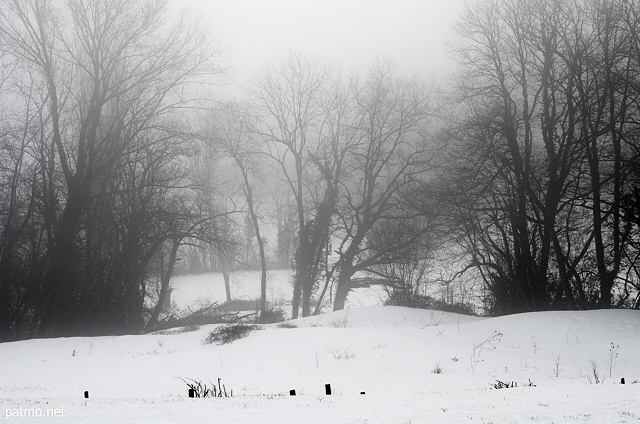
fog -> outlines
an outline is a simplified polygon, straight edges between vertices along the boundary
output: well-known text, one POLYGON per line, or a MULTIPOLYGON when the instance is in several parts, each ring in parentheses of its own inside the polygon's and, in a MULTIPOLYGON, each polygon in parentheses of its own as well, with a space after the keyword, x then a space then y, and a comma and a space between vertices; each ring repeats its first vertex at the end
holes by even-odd
MULTIPOLYGON (((640 1, 583 2, 473 1, 444 1, 203 1, 70 0, 53 2, 0 0, 0 341, 33 337, 148 332, 188 311, 166 311, 175 274, 222 273, 226 303, 247 293, 231 293, 230 273, 260 269, 260 323, 344 309, 354 288, 384 287, 387 304, 499 315, 549 309, 640 308, 639 148, 639 67, 640 1), (291 270, 291 305, 268 306, 268 270, 291 270)), ((219 319, 212 304, 205 307, 208 322, 219 319)))
POLYGON ((347 70, 356 69, 361 70, 379 56, 392 57, 397 63, 399 69, 407 74, 432 75, 441 79, 454 68, 454 61, 448 54, 444 42, 451 34, 450 26, 459 14, 463 4, 462 0, 403 0, 399 1, 385 0, 367 1, 307 0, 303 1, 285 0, 260 1, 256 0, 224 1, 192 0, 190 8, 207 20, 211 30, 222 37, 225 43, 229 45, 228 56, 230 64, 234 67, 233 84, 239 87, 248 81, 255 71, 292 51, 313 56, 347 70))

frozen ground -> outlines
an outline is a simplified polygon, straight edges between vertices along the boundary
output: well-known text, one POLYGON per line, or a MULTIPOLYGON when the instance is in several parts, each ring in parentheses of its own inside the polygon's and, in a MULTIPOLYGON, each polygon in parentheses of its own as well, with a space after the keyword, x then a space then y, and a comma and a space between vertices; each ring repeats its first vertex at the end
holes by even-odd
POLYGON ((604 311, 532 313, 493 318, 478 318, 434 311, 394 307, 368 306, 291 321, 295 328, 266 325, 242 339, 225 345, 203 344, 203 340, 217 325, 204 326, 194 331, 117 337, 64 338, 0 344, 0 421, 10 423, 80 422, 95 423, 358 423, 640 423, 640 311, 608 310, 604 311), (188 399, 186 384, 177 377, 216 382, 219 377, 233 398, 188 399), (518 387, 494 389, 497 380, 517 383, 518 387), (28 413, 46 415, 48 410, 59 417, 27 417, 28 413), (325 384, 331 384, 333 395, 325 396, 325 384), (294 397, 288 395, 293 388, 298 394, 294 397), (595 385, 595 373, 601 382, 595 385), (619 384, 623 376, 627 384, 619 384))

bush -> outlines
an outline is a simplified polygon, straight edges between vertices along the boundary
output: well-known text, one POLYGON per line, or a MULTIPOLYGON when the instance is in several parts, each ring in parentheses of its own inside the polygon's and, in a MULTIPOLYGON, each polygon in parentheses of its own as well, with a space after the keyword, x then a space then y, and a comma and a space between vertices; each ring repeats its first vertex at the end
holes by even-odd
POLYGON ((278 328, 286 328, 288 329, 297 328, 297 325, 293 323, 289 322, 280 322, 282 323, 278 324, 278 328))
POLYGON ((260 326, 241 323, 234 323, 220 326, 214 330, 205 338, 204 343, 209 344, 215 343, 220 345, 230 343, 236 340, 246 337, 252 331, 260 329, 260 326))
POLYGON ((396 290, 389 294, 389 297, 384 304, 390 306, 400 306, 424 309, 433 309, 436 302, 432 297, 403 290, 396 290))
POLYGON ((436 300, 430 296, 399 290, 391 293, 384 304, 390 306, 401 306, 415 308, 436 310, 467 315, 476 315, 475 309, 472 305, 463 303, 457 303, 451 304, 436 300))
POLYGON ((278 323, 282 322, 286 320, 285 312, 280 309, 274 308, 267 308, 264 314, 260 314, 259 319, 258 317, 258 322, 262 324, 269 324, 278 323))
POLYGON ((477 315, 473 306, 469 304, 463 303, 459 303, 461 302, 451 304, 442 302, 437 302, 435 309, 443 311, 467 315, 477 315))

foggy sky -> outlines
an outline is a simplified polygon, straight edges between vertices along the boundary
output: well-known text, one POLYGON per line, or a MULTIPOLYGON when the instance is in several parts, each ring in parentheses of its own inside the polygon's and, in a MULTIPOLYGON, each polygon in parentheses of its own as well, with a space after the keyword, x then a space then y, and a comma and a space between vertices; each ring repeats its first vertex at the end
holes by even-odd
POLYGON ((234 67, 233 85, 242 85, 259 69, 291 51, 302 52, 339 66, 349 71, 355 69, 361 70, 378 56, 384 55, 394 57, 401 72, 409 74, 432 75, 439 78, 453 69, 453 62, 447 55, 443 40, 451 34, 449 26, 456 18, 462 8, 463 0, 238 0, 191 0, 190 5, 226 43, 232 44, 228 55, 230 64, 234 67))

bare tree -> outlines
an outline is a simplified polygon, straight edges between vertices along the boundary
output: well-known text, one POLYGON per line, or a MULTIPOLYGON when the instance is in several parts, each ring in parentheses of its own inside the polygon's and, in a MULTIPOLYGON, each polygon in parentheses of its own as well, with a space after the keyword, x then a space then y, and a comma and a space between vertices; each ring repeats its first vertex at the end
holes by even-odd
POLYGON ((549 0, 530 2, 515 0, 494 0, 469 6, 456 28, 459 38, 454 50, 458 55, 462 70, 456 85, 456 108, 449 115, 454 118, 445 139, 449 151, 447 190, 449 202, 458 212, 454 214, 470 259, 469 266, 480 272, 492 294, 497 312, 536 310, 552 307, 609 307, 612 303, 612 288, 620 273, 625 242, 620 225, 620 202, 623 184, 622 164, 624 139, 635 129, 632 82, 629 27, 624 18, 637 2, 601 1, 569 2, 549 0))
POLYGON ((338 209, 338 229, 336 233, 339 243, 336 251, 339 256, 336 265, 338 273, 334 310, 344 309, 347 296, 352 287, 352 278, 358 271, 372 271, 375 266, 396 261, 396 255, 416 241, 411 237, 404 237, 407 233, 419 238, 423 230, 406 232, 404 226, 421 213, 409 201, 410 193, 419 187, 422 178, 427 175, 429 155, 425 125, 434 111, 431 101, 431 93, 425 85, 414 79, 405 79, 394 76, 394 63, 380 59, 372 65, 364 84, 357 86, 354 98, 356 103, 353 123, 349 124, 354 131, 354 142, 348 143, 349 156, 345 167, 349 169, 348 176, 341 180, 340 205, 338 209), (384 244, 375 244, 372 234, 376 232, 394 236, 386 239, 384 244))
MULTIPOLYGON (((47 264, 40 296, 29 313, 32 317, 32 331, 44 335, 75 334, 82 330, 108 324, 118 328, 139 328, 145 277, 144 260, 140 268, 108 263, 107 244, 117 249, 118 241, 107 233, 115 224, 124 198, 146 200, 142 205, 136 203, 136 210, 161 216, 148 209, 163 204, 159 199, 169 190, 183 186, 180 174, 169 170, 173 160, 188 153, 188 144, 180 123, 189 104, 195 97, 194 85, 221 73, 218 59, 220 50, 214 43, 209 43, 199 27, 181 17, 171 25, 166 18, 166 1, 139 2, 125 0, 111 1, 73 1, 62 4, 47 1, 7 0, 2 2, 0 36, 9 53, 25 71, 21 82, 28 78, 43 90, 32 98, 42 100, 37 116, 40 130, 39 149, 34 156, 38 179, 35 195, 42 205, 42 239, 46 245, 47 264), (95 307, 109 310, 93 313, 95 307), (112 280, 116 274, 125 280, 112 280), (104 289, 105 279, 112 282, 104 289), (101 206, 109 206, 108 213, 101 206)), ((132 225, 123 229, 134 231, 146 231, 135 220, 145 215, 128 216, 132 225)), ((151 251, 140 253, 145 260, 151 251)))
POLYGON ((320 97, 328 78, 328 72, 325 67, 298 54, 291 54, 277 66, 266 70, 255 81, 252 93, 261 122, 256 131, 266 143, 268 154, 279 166, 282 179, 292 193, 296 208, 298 230, 292 310, 292 318, 298 317, 302 297, 302 316, 310 315, 310 300, 319 273, 320 259, 326 245, 327 217, 332 215, 332 202, 318 165, 324 165, 313 158, 322 141, 318 135, 323 116, 320 97))
POLYGON ((258 244, 261 273, 261 279, 260 316, 265 318, 267 309, 266 300, 267 278, 267 264, 264 240, 262 236, 256 202, 257 198, 255 193, 256 181, 261 175, 259 161, 263 157, 261 147, 255 136, 251 131, 254 126, 250 121, 250 116, 247 110, 236 104, 228 103, 220 110, 213 111, 207 118, 205 136, 214 149, 218 150, 222 156, 230 157, 241 176, 243 188, 248 210, 248 215, 258 244))

